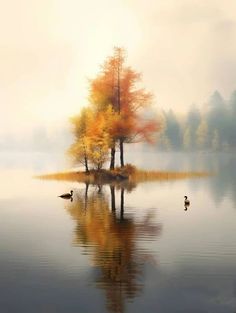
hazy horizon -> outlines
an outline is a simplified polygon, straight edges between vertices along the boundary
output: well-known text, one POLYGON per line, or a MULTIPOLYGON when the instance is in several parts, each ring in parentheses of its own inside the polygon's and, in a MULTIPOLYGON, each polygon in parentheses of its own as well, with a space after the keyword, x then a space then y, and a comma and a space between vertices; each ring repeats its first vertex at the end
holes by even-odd
POLYGON ((67 123, 70 116, 78 112, 87 102, 88 78, 94 77, 106 57, 112 53, 113 46, 121 46, 127 49, 127 63, 143 74, 143 85, 155 95, 154 108, 167 110, 171 108, 179 112, 186 112, 194 102, 201 107, 216 89, 227 99, 235 88, 236 74, 236 62, 235 58, 236 48, 236 3, 232 1, 223 2, 217 1, 178 1, 170 0, 163 2, 149 1, 148 7, 146 1, 111 1, 103 0, 98 2, 90 1, 85 2, 71 0, 67 1, 34 1, 24 0, 20 2, 13 0, 1 3, 0 24, 1 45, 0 72, 1 89, 0 96, 2 107, 0 134, 11 134, 15 136, 32 131, 40 125, 45 128, 64 127, 67 123))

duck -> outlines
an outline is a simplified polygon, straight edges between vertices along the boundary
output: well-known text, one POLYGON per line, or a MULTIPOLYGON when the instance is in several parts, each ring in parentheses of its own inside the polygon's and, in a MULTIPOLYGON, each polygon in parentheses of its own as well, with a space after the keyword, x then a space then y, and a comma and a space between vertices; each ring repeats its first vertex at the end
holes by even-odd
POLYGON ((185 211, 187 211, 188 207, 190 206, 190 202, 187 198, 187 196, 184 196, 185 199, 184 202, 185 211))
POLYGON ((66 193, 59 196, 57 196, 65 199, 72 199, 73 194, 73 190, 71 190, 70 193, 66 193))
POLYGON ((184 199, 184 204, 188 206, 190 205, 190 202, 187 197, 188 196, 184 196, 185 200, 184 199))

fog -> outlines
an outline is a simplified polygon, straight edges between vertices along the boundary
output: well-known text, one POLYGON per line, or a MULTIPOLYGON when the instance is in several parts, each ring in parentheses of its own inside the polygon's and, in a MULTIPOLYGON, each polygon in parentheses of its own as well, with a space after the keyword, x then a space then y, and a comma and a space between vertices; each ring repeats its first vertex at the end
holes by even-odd
POLYGON ((138 71, 143 73, 144 86, 155 94, 154 108, 167 110, 172 109, 177 112, 186 112, 194 102, 202 108, 214 90, 218 90, 227 99, 235 87, 236 19, 236 1, 230 0, 225 2, 213 0, 204 1, 168 0, 163 2, 149 1, 148 6, 145 0, 132 1, 116 0, 112 2, 104 0, 98 2, 90 1, 84 2, 71 0, 67 1, 20 1, 12 0, 7 2, 1 2, 0 23, 1 46, 0 53, 0 91, 1 117, 0 142, 5 141, 1 137, 11 135, 21 141, 25 132, 34 132, 35 124, 47 128, 53 125, 66 125, 69 117, 77 112, 87 103, 88 79, 95 76, 106 57, 112 52, 113 46, 120 45, 127 49, 128 63, 138 71))

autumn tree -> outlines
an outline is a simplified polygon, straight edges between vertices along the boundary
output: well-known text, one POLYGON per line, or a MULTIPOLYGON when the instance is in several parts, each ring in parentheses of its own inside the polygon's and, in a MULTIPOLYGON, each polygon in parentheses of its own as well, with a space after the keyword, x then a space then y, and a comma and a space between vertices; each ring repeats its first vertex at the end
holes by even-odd
POLYGON ((72 118, 71 117, 72 128, 73 134, 75 138, 75 141, 71 146, 68 151, 68 154, 73 158, 74 162, 79 163, 85 166, 85 171, 89 173, 89 158, 88 137, 88 130, 90 123, 92 119, 92 112, 89 108, 85 108, 83 109, 82 109, 80 114, 72 118))
POLYGON ((138 88, 137 86, 141 79, 141 75, 129 67, 127 67, 122 69, 122 72, 120 76, 120 117, 119 122, 117 126, 117 132, 119 135, 120 161, 121 168, 124 166, 124 143, 143 142, 152 142, 154 139, 154 135, 160 128, 158 125, 157 121, 152 118, 147 116, 146 112, 151 103, 152 99, 152 94, 148 92, 142 88, 138 88))
MULTIPOLYGON (((112 56, 107 58, 101 69, 101 71, 96 78, 90 81, 90 90, 89 101, 93 106, 95 111, 100 113, 106 111, 109 106, 112 108, 113 116, 116 120, 120 112, 119 107, 118 87, 119 83, 118 82, 120 79, 117 78, 117 69, 121 67, 122 60, 116 56, 112 56)), ((115 161, 116 143, 118 139, 117 135, 114 130, 115 128, 110 127, 109 129, 112 140, 110 142, 111 155, 110 162, 110 170, 114 169, 115 165, 115 161)), ((116 124, 114 118, 112 126, 116 124)))
POLYGON ((88 129, 88 156, 90 161, 98 171, 102 168, 104 163, 108 160, 108 151, 111 144, 111 138, 109 130, 111 119, 110 119, 112 112, 109 106, 104 114, 100 113, 94 114, 93 119, 88 129))
POLYGON ((122 168, 124 165, 124 143, 138 142, 143 141, 152 141, 152 136, 158 129, 156 121, 150 119, 144 118, 143 110, 147 108, 151 103, 152 95, 142 88, 138 88, 137 85, 141 79, 141 75, 125 65, 125 53, 123 49, 116 47, 112 56, 107 58, 100 73, 95 79, 90 81, 90 94, 89 99, 97 111, 102 112, 110 105, 116 117, 110 129, 110 134, 112 139, 110 143, 111 153, 110 169, 114 169, 115 163, 115 152, 116 144, 119 143, 120 157, 120 164, 122 168))
POLYGON ((124 143, 129 143, 145 141, 148 142, 153 142, 153 136, 158 129, 157 122, 146 115, 146 108, 151 104, 152 95, 141 88, 136 87, 141 79, 141 75, 129 67, 125 65, 125 53, 123 49, 115 47, 113 55, 107 58, 98 75, 94 79, 90 81, 89 106, 81 111, 80 115, 72 118, 73 132, 75 137, 75 141, 69 149, 69 154, 73 157, 75 161, 84 165, 87 173, 89 170, 89 163, 99 171, 107 160, 108 162, 108 152, 110 149, 110 169, 113 170, 115 166, 115 159, 116 147, 119 143, 120 157, 120 166, 124 167, 124 143))
POLYGON ((108 159, 108 151, 111 146, 111 143, 113 139, 111 129, 116 119, 116 116, 113 111, 111 106, 109 106, 103 111, 95 111, 90 107, 82 110, 80 115, 75 117, 71 119, 75 138, 75 142, 71 146, 69 150, 69 154, 73 157, 76 162, 84 165, 87 173, 89 170, 89 164, 93 166, 95 169, 100 170, 108 159))

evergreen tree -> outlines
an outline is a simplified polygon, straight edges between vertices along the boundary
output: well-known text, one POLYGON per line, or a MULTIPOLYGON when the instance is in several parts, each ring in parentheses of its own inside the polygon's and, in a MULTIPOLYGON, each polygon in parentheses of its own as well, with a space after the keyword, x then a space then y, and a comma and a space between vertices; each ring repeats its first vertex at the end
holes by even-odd
POLYGON ((209 145, 212 141, 214 136, 215 129, 216 131, 217 129, 218 135, 222 141, 227 141, 227 130, 229 126, 228 123, 228 112, 226 104, 224 100, 218 91, 216 91, 211 97, 208 105, 209 109, 207 115, 207 120, 209 136, 209 145))
POLYGON ((229 116, 228 129, 227 127, 228 133, 228 142, 227 140, 228 145, 235 148, 236 146, 236 90, 234 90, 230 98, 229 103, 229 116))
POLYGON ((188 127, 186 128, 185 129, 183 136, 183 146, 185 150, 189 150, 191 146, 191 135, 190 128, 188 127))
POLYGON ((189 129, 189 134, 190 140, 189 149, 193 149, 197 148, 197 144, 196 133, 199 126, 201 122, 201 116, 200 112, 195 105, 193 105, 190 110, 187 116, 186 123, 186 129, 189 129))
POLYGON ((165 115, 165 135, 168 139, 170 143, 172 149, 177 150, 178 150, 181 148, 182 142, 181 130, 180 125, 173 111, 171 109, 168 113, 164 113, 165 115))
POLYGON ((218 131, 219 130, 215 129, 213 134, 212 143, 212 148, 214 151, 218 151, 220 147, 220 141, 218 131))
POLYGON ((198 148, 202 150, 208 148, 207 144, 208 140, 208 127, 207 123, 205 119, 203 119, 200 124, 198 128, 196 133, 197 139, 197 144, 198 148))

